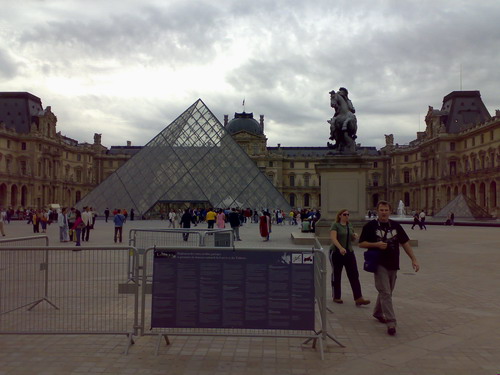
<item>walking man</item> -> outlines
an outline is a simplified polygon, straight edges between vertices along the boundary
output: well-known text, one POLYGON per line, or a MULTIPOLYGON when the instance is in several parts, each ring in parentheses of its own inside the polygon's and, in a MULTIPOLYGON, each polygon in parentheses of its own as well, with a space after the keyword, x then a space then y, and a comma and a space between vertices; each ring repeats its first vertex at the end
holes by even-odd
POLYGON ((82 220, 85 225, 85 226, 82 230, 81 237, 82 235, 81 241, 89 241, 89 238, 90 230, 92 226, 92 216, 91 207, 87 206, 85 208, 84 206, 84 211, 82 214, 82 220))
POLYGON ((228 216, 228 220, 233 231, 233 241, 241 241, 239 233, 239 228, 241 224, 239 214, 234 207, 232 209, 228 216))
POLYGON ((122 214, 120 209, 118 209, 116 214, 114 216, 114 222, 115 226, 114 231, 114 243, 117 243, 117 238, 121 244, 122 242, 122 233, 123 227, 125 220, 125 216, 122 214))
POLYGON ((396 318, 393 307, 392 300, 392 293, 394 289, 399 267, 399 245, 401 245, 412 262, 412 267, 416 273, 419 269, 419 265, 410 245, 409 237, 399 223, 389 219, 390 214, 392 209, 389 203, 385 201, 379 201, 377 208, 378 218, 367 223, 363 228, 359 241, 359 247, 379 251, 379 263, 376 272, 374 273, 375 287, 379 293, 374 310, 373 315, 378 321, 387 325, 387 333, 392 336, 396 334, 396 318))

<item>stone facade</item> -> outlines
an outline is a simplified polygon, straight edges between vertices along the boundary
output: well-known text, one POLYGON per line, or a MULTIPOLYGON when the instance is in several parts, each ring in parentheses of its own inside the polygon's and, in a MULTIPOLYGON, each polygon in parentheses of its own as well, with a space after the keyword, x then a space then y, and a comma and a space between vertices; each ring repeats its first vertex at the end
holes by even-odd
MULTIPOLYGON (((453 92, 444 98, 441 111, 430 107, 425 120, 427 130, 417 133, 417 138, 407 145, 394 144, 394 135, 386 135, 386 145, 378 151, 373 147, 358 147, 359 151, 372 167, 368 173, 366 207, 373 208, 380 199, 391 201, 395 208, 401 199, 409 211, 424 209, 430 214, 436 213, 458 194, 465 194, 495 217, 499 214, 498 200, 500 171, 500 110, 492 117, 486 111, 478 92, 453 92)), ((30 121, 29 130, 16 127, 8 121, 0 122, 0 206, 17 208, 44 207, 51 203, 57 203, 63 206, 71 206, 140 150, 141 146, 113 146, 109 149, 103 146, 99 134, 94 134, 94 144, 80 143, 56 132, 57 119, 49 107, 43 109, 40 102, 36 111, 28 114, 30 121)), ((252 114, 236 114, 231 122, 225 115, 224 125, 238 143, 293 207, 308 208, 320 208, 321 194, 321 182, 315 168, 330 150, 325 147, 268 147, 264 129, 264 115, 257 123, 252 114)), ((30 104, 38 99, 29 93, 18 93, 18 105, 23 99, 30 104)), ((0 94, 0 106, 6 114, 12 104, 0 94)))

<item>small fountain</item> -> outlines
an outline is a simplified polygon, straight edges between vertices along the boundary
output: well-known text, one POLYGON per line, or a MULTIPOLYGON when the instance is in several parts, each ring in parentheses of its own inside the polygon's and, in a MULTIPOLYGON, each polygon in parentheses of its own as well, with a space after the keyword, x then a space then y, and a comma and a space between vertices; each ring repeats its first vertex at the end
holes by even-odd
POLYGON ((398 206, 397 210, 397 214, 401 217, 404 217, 405 215, 405 206, 402 200, 400 200, 398 206))

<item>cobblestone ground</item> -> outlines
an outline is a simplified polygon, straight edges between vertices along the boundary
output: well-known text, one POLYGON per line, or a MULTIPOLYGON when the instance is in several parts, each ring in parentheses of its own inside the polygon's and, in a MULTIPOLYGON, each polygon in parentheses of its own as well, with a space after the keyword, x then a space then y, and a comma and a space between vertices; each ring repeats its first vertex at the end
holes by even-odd
MULTIPOLYGON (((330 340, 326 342, 325 359, 321 362, 319 352, 301 339, 217 337, 170 337, 171 346, 161 345, 158 357, 154 354, 158 338, 151 336, 137 337, 128 355, 124 355, 126 340, 124 336, 112 335, 0 335, 0 375, 67 374, 278 374, 349 374, 419 375, 500 374, 500 245, 499 228, 429 226, 427 231, 411 230, 409 225, 404 225, 410 236, 419 241, 419 246, 414 249, 421 265, 421 271, 415 274, 406 255, 402 252, 400 270, 394 295, 394 301, 398 322, 398 331, 395 337, 387 335, 385 327, 371 317, 372 305, 357 308, 354 304, 347 278, 343 278, 343 305, 334 304, 329 300, 328 320, 332 334, 346 347, 342 348, 330 340)), ((299 229, 293 226, 274 226, 270 242, 261 242, 256 224, 245 224, 241 230, 242 242, 237 243, 237 248, 276 247, 298 247, 291 243, 290 233, 299 229)), ((82 246, 113 246, 113 224, 98 220, 89 242, 82 246)), ((7 238, 31 235, 32 227, 21 221, 5 225, 7 238)), ((376 295, 371 274, 359 271, 364 297, 375 301, 376 295)), ((128 230, 132 228, 154 228, 167 227, 165 222, 130 222, 126 223, 124 243, 128 243, 128 230)), ((59 245, 57 227, 51 225, 48 230, 51 245, 59 245)), ((362 249, 356 249, 359 266, 362 256, 362 249)))

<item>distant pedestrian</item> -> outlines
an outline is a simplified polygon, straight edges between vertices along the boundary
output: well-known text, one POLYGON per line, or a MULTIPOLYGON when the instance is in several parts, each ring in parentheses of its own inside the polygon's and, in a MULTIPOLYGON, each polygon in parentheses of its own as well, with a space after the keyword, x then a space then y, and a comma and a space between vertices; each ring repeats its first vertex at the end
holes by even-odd
POLYGON ((169 226, 167 227, 171 228, 175 228, 176 227, 177 215, 177 214, 174 209, 171 209, 171 210, 168 215, 169 226))
POLYGON ((454 226, 454 222, 455 216, 453 212, 452 211, 450 215, 451 225, 454 226))
POLYGON ((220 209, 217 215, 216 222, 217 228, 222 229, 226 228, 225 227, 225 224, 226 216, 223 211, 224 210, 220 209))
POLYGON ((420 227, 421 231, 423 229, 427 230, 427 229, 425 225, 426 215, 424 210, 422 209, 421 213, 419 215, 420 223, 420 227))
POLYGON ((213 208, 210 208, 208 212, 206 214, 206 221, 208 225, 208 229, 213 229, 215 224, 217 215, 214 211, 213 208))
POLYGON ((264 238, 264 241, 269 241, 270 239, 271 227, 271 218, 269 213, 267 212, 263 212, 259 218, 259 229, 261 237, 264 238))
POLYGON ((239 214, 235 208, 233 208, 228 216, 228 220, 231 227, 233 231, 233 240, 236 241, 241 241, 239 231, 241 223, 240 219, 239 214))
MULTIPOLYGON (((185 211, 181 218, 180 224, 182 228, 190 228, 192 221, 194 224, 194 219, 189 209, 185 209, 185 211)), ((188 232, 184 232, 183 235, 183 240, 188 242, 189 234, 188 232)))
POLYGON ((124 215, 120 213, 122 211, 118 209, 116 214, 115 214, 113 219, 115 227, 114 230, 114 243, 118 243, 117 242, 118 239, 121 244, 122 242, 122 236, 123 226, 126 220, 124 215))
MULTIPOLYGON (((82 229, 86 226, 82 219, 82 215, 80 211, 76 209, 75 214, 75 221, 72 228, 76 233, 76 246, 81 246, 81 242, 80 241, 81 239, 82 229)), ((78 250, 73 250, 76 251, 78 250)))
POLYGON ((415 226, 419 226, 421 228, 420 222, 419 215, 416 211, 413 216, 413 224, 411 228, 413 230, 415 226))
POLYGON ((108 220, 109 216, 110 216, 110 212, 109 208, 106 208, 104 212, 105 216, 105 221, 107 224, 108 220))
POLYGON ((133 207, 130 211, 130 220, 133 221, 134 221, 134 219, 135 213, 133 207))
POLYGON ((60 242, 69 242, 69 235, 68 230, 69 232, 69 227, 67 215, 67 208, 64 207, 58 214, 58 219, 57 217, 58 224, 60 231, 60 242))

